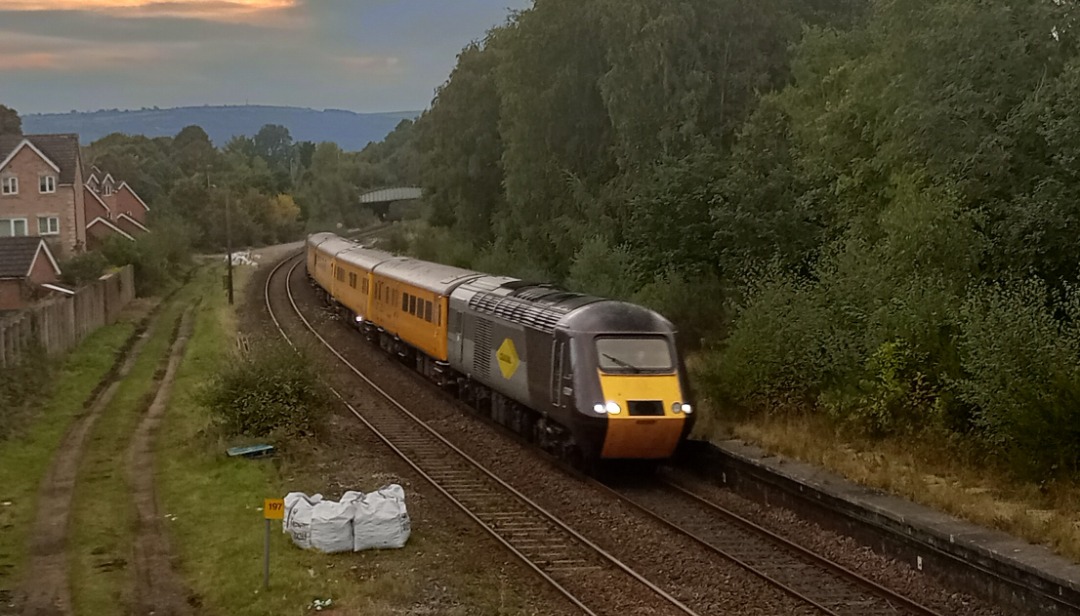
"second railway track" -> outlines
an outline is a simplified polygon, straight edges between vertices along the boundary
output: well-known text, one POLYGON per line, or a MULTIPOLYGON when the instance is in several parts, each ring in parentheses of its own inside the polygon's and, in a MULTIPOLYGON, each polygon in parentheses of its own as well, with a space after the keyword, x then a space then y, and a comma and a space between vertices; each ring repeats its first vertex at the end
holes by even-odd
POLYGON ((673 529, 739 565, 797 599, 830 616, 939 616, 938 613, 820 556, 717 504, 665 479, 658 479, 648 484, 631 487, 618 487, 602 484, 597 485, 673 529))

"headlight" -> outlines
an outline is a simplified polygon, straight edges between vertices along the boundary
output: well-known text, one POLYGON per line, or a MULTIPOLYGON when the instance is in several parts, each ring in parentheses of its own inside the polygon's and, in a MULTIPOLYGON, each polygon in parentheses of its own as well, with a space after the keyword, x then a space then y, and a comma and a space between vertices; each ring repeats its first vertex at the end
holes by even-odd
POLYGON ((621 408, 616 402, 610 401, 606 403, 606 411, 608 414, 615 415, 621 413, 621 408))
POLYGON ((688 414, 692 414, 693 410, 691 405, 687 403, 683 403, 682 405, 681 403, 681 409, 683 413, 688 414))
POLYGON ((692 414, 692 407, 689 403, 679 402, 675 402, 672 406, 671 411, 675 414, 681 413, 688 414, 692 414))
POLYGON ((608 412, 607 411, 604 405, 599 403, 594 406, 594 411, 597 413, 601 414, 605 414, 608 412))
POLYGON ((357 323, 361 323, 365 320, 364 319, 362 316, 358 315, 354 318, 357 323))

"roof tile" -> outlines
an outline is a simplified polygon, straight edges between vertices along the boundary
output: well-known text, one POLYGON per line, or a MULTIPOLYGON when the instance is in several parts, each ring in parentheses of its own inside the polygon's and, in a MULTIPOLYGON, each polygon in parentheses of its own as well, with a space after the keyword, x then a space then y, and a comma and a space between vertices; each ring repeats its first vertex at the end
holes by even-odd
POLYGON ((11 135, 0 137, 0 161, 6 158, 24 139, 28 140, 60 168, 59 184, 74 184, 75 178, 75 172, 80 153, 78 134, 39 134, 37 135, 11 135))
POLYGON ((31 267, 34 259, 43 240, 39 237, 33 236, 25 236, 21 237, 6 237, 0 238, 0 278, 25 278, 31 267))

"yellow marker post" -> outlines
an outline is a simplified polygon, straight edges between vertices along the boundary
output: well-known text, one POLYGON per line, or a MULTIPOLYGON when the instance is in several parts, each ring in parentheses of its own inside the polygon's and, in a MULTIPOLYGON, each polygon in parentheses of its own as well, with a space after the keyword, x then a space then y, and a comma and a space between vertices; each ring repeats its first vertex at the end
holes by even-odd
POLYGON ((264 572, 264 590, 269 590, 270 566, 270 536, 271 520, 283 520, 285 511, 284 499, 264 499, 264 504, 263 509, 265 524, 264 572))

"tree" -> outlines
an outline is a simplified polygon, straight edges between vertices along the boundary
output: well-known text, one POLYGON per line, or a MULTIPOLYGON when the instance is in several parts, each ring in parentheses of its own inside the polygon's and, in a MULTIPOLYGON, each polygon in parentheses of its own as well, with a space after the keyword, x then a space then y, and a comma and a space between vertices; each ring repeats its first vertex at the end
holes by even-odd
POLYGON ((179 132, 173 140, 172 148, 174 159, 185 175, 191 175, 197 173, 205 173, 208 169, 213 167, 217 161, 217 152, 207 134, 200 126, 187 126, 179 132))
POLYGON ((22 122, 16 110, 0 104, 0 136, 11 135, 22 135, 22 122))

